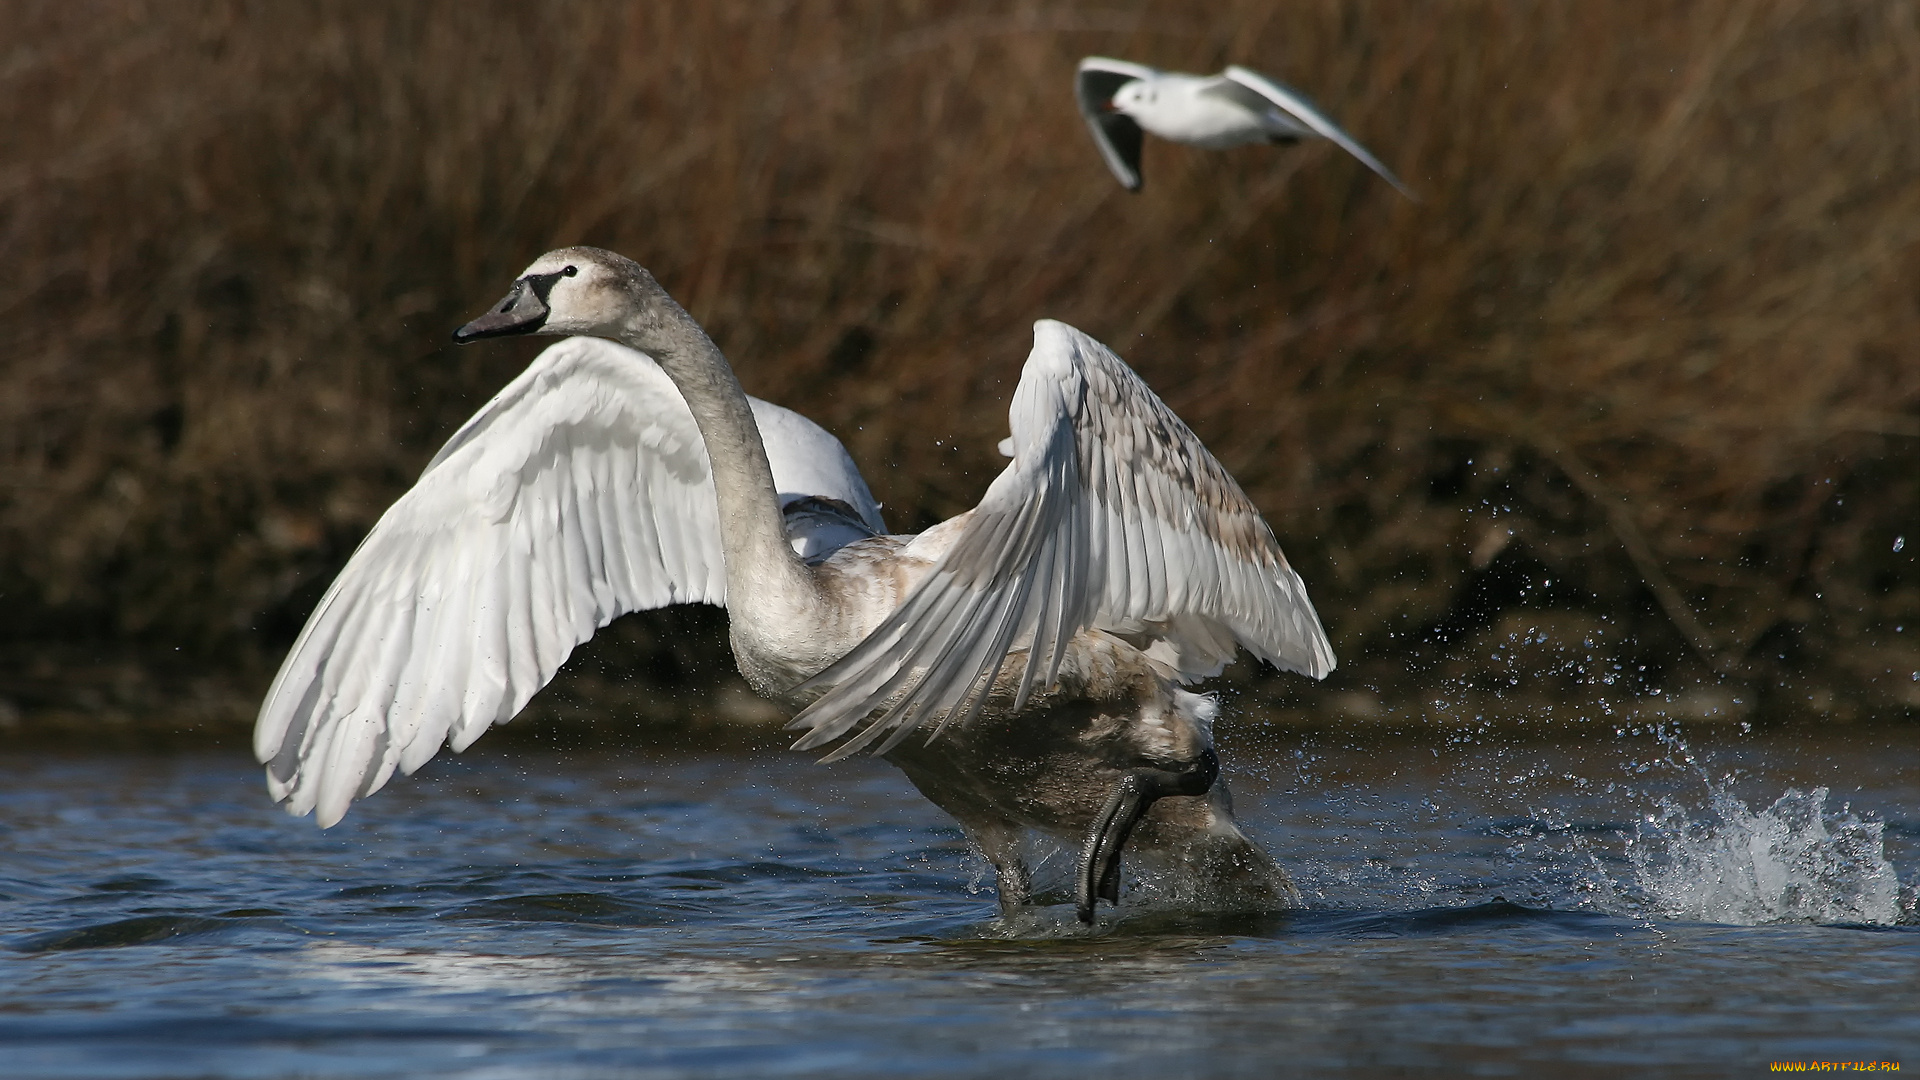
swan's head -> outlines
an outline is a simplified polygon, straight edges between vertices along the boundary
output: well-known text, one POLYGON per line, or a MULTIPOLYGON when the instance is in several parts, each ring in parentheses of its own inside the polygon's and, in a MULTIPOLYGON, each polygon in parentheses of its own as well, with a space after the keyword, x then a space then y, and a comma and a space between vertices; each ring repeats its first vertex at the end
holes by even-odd
POLYGON ((482 338, 529 334, 615 336, 647 302, 666 295, 646 270, 620 254, 585 246, 558 249, 541 256, 521 274, 506 297, 486 313, 458 329, 453 336, 456 343, 465 343, 482 338))

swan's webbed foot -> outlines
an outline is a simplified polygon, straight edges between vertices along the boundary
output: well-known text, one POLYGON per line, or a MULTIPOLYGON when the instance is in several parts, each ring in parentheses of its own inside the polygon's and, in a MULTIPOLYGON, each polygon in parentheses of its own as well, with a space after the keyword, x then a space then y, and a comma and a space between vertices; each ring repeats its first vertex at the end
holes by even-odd
POLYGON ((1195 760, 1168 768, 1146 767, 1129 770, 1115 786, 1103 811, 1094 820, 1084 844, 1076 882, 1077 915, 1082 923, 1091 923, 1097 898, 1118 904, 1121 853, 1133 828, 1159 798, 1170 796, 1196 796, 1208 793, 1220 773, 1217 754, 1209 747, 1195 760))

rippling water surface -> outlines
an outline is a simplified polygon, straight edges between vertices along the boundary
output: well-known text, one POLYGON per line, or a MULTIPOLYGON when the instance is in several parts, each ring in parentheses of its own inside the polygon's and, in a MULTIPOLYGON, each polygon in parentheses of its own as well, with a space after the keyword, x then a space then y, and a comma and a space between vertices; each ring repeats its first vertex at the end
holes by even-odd
MULTIPOLYGON (((1664 1074, 1755 1075, 1774 1061, 1889 1061, 1920 1070, 1920 748, 1904 728, 1822 736, 1576 729, 1539 741, 1487 732, 1389 738, 1259 732, 1243 722, 1222 746, 1242 818, 1299 881, 1311 907, 1289 914, 1214 916, 1168 901, 1169 882, 1133 879, 1123 908, 1086 932, 1061 904, 1007 922, 995 918, 990 876, 953 827, 886 765, 861 760, 823 768, 798 755, 483 749, 396 781, 325 834, 268 806, 255 766, 241 754, 0 754, 0 1076, 64 1076, 1263 1076, 1289 1073, 1603 1075, 1654 1065, 1664 1074)), ((1041 874, 1059 883, 1071 856, 1055 853, 1041 874)))

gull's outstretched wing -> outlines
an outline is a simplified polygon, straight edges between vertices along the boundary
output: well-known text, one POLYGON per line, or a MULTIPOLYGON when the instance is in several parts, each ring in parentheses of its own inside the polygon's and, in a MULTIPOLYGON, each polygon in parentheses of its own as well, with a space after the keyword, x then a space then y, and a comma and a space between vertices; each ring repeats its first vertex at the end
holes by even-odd
POLYGON ((1158 75, 1155 69, 1134 63, 1101 57, 1087 57, 1078 64, 1075 87, 1079 109, 1107 165, 1119 181, 1130 191, 1140 191, 1143 182, 1140 167, 1143 132, 1138 123, 1124 114, 1113 111, 1110 106, 1115 92, 1125 83, 1158 75))
POLYGON ((1249 69, 1230 65, 1208 91, 1222 93, 1241 103, 1257 110, 1270 107, 1279 110, 1282 119, 1300 128, 1302 134, 1316 134, 1339 145, 1410 199, 1418 200, 1417 196, 1364 147, 1296 91, 1249 69))
MULTIPOLYGON (((549 680, 574 647, 621 613, 684 602, 724 602, 724 578, 716 504, 706 450, 681 394, 649 357, 610 341, 574 337, 550 347, 453 436, 410 490, 383 515, 326 593, 286 658, 260 710, 254 749, 267 768, 270 792, 296 816, 315 809, 322 827, 340 820, 351 800, 377 791, 397 769, 413 772, 448 742, 462 750, 494 724, 506 722, 549 680)), ((871 496, 843 448, 830 434, 787 410, 755 400, 779 489, 790 496, 821 496, 845 503, 876 530, 882 527, 871 496)))
POLYGON ((1188 680, 1216 673, 1241 646, 1280 668, 1322 678, 1335 660, 1306 592, 1256 508, 1182 421, 1110 350, 1066 324, 1043 319, 1010 410, 1014 461, 993 482, 952 548, 895 611, 858 646, 807 684, 825 690, 792 724, 810 729, 796 747, 821 747, 876 716, 829 757, 841 757, 877 742, 882 753, 928 720, 963 723, 978 711, 1011 652, 1029 652, 1014 707, 1055 681, 1068 639, 1085 627, 1127 636, 1188 680))

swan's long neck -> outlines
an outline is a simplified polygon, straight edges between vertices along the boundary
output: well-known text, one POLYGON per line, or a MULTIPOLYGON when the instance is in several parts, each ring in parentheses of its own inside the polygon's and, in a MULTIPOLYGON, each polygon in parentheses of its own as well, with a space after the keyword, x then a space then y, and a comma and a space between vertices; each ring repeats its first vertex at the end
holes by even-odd
POLYGON ((809 621, 821 602, 813 574, 790 547, 766 450, 748 399, 723 354, 688 313, 662 291, 620 336, 625 343, 651 354, 677 386, 690 409, 708 450, 716 493, 724 557, 728 605, 737 645, 744 630, 749 640, 769 643, 797 624, 809 621))

